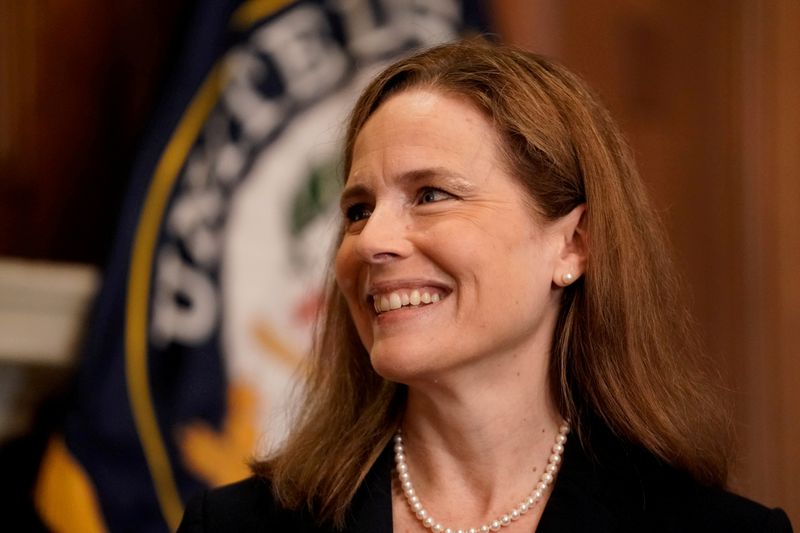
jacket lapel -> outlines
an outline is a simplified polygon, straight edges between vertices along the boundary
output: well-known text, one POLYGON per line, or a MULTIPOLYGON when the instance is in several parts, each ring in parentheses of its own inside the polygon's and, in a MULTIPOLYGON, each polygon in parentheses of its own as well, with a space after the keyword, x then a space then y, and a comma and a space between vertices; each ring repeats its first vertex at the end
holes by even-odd
POLYGON ((355 496, 351 507, 350 514, 345 531, 349 533, 392 533, 391 481, 392 465, 392 447, 391 443, 386 447, 370 470, 368 474, 355 496))
POLYGON ((573 532, 616 533, 637 530, 637 524, 641 524, 645 505, 642 477, 629 450, 619 441, 602 429, 595 429, 591 437, 592 448, 590 452, 584 451, 576 435, 568 441, 562 465, 552 492, 537 529, 537 533, 573 532))

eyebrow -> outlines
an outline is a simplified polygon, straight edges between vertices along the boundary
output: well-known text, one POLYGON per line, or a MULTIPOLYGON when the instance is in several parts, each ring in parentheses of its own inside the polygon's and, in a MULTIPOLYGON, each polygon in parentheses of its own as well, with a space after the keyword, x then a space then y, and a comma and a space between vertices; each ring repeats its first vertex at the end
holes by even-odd
POLYGON ((370 189, 363 185, 352 185, 354 186, 349 186, 343 190, 340 196, 340 207, 343 208, 351 202, 354 198, 358 198, 370 195, 370 189))
MULTIPOLYGON (((394 179, 411 185, 433 179, 444 180, 449 188, 454 192, 460 194, 465 194, 474 190, 474 185, 461 175, 445 167, 431 167, 412 170, 401 174, 394 179)), ((343 206, 347 204, 354 198, 369 196, 372 192, 371 188, 361 184, 355 184, 357 185, 347 186, 343 191, 340 198, 340 204, 343 206)))

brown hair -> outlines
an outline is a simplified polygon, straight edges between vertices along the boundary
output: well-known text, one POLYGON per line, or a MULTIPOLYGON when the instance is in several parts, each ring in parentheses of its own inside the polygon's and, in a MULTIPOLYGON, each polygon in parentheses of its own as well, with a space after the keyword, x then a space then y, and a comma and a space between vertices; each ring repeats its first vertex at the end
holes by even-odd
MULTIPOLYGON (((729 461, 729 421, 707 372, 703 372, 701 351, 680 298, 680 285, 672 267, 660 223, 646 196, 627 145, 605 109, 580 79, 555 62, 520 50, 474 39, 436 47, 395 63, 373 80, 360 97, 350 118, 345 145, 344 177, 349 173, 355 139, 370 116, 391 95, 416 86, 465 96, 487 115, 501 137, 509 170, 526 186, 540 215, 551 221, 565 215, 581 203, 587 206, 583 221, 589 252, 585 275, 565 289, 551 355, 550 387, 561 413, 584 438, 588 418, 597 418, 619 437, 644 448, 705 484, 724 485, 729 461)), ((404 405, 406 387, 386 381, 374 372, 342 297, 331 276, 326 307, 309 364, 306 397, 298 422, 279 454, 255 465, 255 473, 270 477, 277 497, 289 508, 308 506, 319 520, 341 525, 354 493, 399 423, 404 405)))

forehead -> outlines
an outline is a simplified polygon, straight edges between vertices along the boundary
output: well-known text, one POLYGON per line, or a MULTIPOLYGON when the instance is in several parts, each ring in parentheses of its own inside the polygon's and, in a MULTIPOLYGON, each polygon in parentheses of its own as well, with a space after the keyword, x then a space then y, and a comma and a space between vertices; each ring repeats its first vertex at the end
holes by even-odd
POLYGON ((390 96, 372 114, 358 133, 353 144, 351 162, 347 180, 355 178, 366 172, 388 171, 389 167, 407 172, 415 169, 411 168, 398 169, 394 167, 451 167, 455 170, 495 166, 499 161, 498 136, 488 117, 467 97, 430 89, 413 88, 390 96))

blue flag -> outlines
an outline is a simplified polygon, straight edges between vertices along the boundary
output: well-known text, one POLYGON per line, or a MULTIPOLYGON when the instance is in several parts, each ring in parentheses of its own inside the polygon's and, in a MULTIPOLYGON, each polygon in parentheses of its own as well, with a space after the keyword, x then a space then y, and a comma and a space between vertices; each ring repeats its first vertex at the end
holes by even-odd
POLYGON ((187 497, 202 488, 247 476, 246 459, 282 439, 294 371, 309 345, 309 328, 320 301, 325 266, 336 227, 340 143, 347 112, 367 79, 390 61, 414 49, 454 39, 468 27, 480 27, 483 16, 477 4, 449 0, 207 1, 198 2, 173 79, 132 172, 130 187, 82 359, 74 400, 61 432, 50 439, 35 488, 36 506, 45 523, 57 531, 166 531, 177 527, 187 497))

